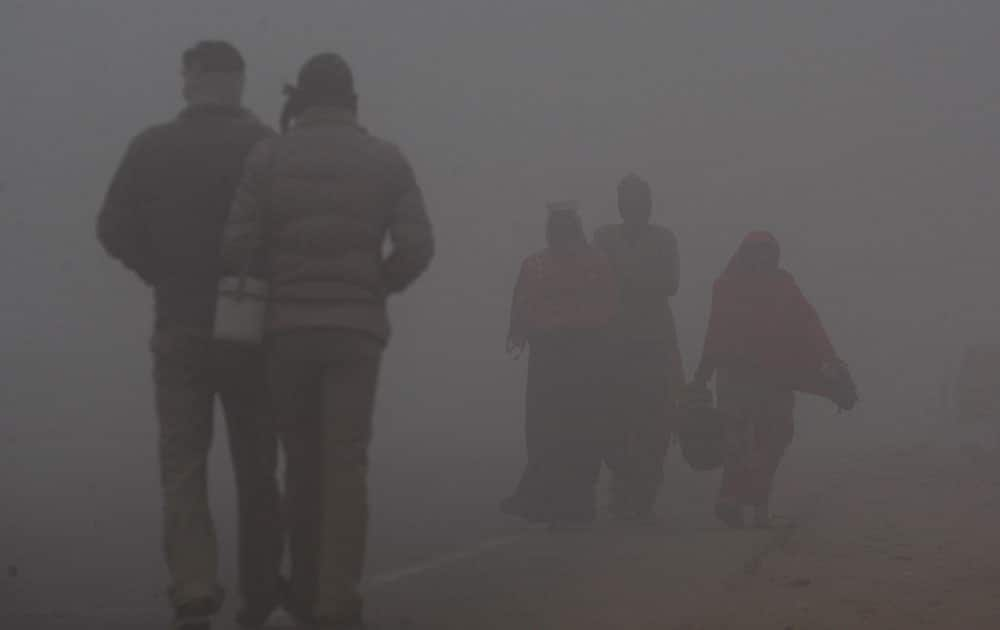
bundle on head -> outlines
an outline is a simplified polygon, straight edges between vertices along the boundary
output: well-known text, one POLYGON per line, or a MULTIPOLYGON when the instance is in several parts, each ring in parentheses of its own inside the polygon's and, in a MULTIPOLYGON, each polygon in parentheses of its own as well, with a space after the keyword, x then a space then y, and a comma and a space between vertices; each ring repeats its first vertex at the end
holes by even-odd
POLYGON ((546 239, 549 247, 558 250, 565 249, 581 243, 585 243, 586 239, 581 218, 577 210, 577 203, 568 201, 566 202, 555 202, 547 204, 548 212, 548 217, 546 225, 546 239))

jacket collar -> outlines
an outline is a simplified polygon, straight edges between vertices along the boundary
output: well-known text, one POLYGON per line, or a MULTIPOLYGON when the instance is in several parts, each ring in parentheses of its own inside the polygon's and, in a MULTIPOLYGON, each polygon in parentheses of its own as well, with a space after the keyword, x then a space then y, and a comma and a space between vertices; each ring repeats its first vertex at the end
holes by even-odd
POLYGON ((335 125, 345 125, 349 126, 360 127, 357 120, 357 116, 352 112, 342 108, 325 106, 321 107, 310 107, 301 115, 296 119, 296 127, 301 127, 335 125))
POLYGON ((180 113, 178 118, 185 119, 196 118, 210 116, 236 118, 241 118, 254 117, 251 113, 242 106, 218 103, 198 103, 186 106, 180 113))

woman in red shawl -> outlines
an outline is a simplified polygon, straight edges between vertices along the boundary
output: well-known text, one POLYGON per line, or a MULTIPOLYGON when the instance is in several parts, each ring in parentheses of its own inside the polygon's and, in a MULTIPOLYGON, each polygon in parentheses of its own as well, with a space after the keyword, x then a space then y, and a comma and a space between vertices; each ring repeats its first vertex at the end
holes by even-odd
POLYGON ((571 205, 551 205, 546 231, 548 248, 523 261, 513 298, 507 350, 518 353, 526 346, 530 349, 526 395, 526 431, 527 465, 513 495, 501 502, 501 510, 510 515, 558 526, 586 525, 595 518, 595 488, 601 465, 601 396, 604 332, 614 313, 617 296, 609 261, 586 241, 580 218, 571 205))
POLYGON ((716 388, 719 408, 728 423, 723 477, 715 514, 730 527, 742 527, 744 507, 754 508, 754 526, 767 527, 770 521, 768 505, 774 476, 784 452, 793 437, 794 390, 810 389, 817 375, 840 362, 815 310, 803 295, 791 274, 779 267, 780 249, 777 240, 769 232, 752 232, 746 236, 721 276, 715 281, 710 318, 701 361, 691 387, 695 390, 704 390, 713 374, 717 374, 716 388))

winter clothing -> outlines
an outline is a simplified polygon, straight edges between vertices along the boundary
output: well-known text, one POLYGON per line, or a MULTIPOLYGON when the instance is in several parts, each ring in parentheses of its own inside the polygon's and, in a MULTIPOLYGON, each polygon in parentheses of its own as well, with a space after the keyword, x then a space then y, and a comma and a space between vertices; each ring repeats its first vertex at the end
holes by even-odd
POLYGON ((208 73, 199 78, 197 103, 186 108, 175 120, 149 129, 133 139, 113 179, 98 220, 98 236, 108 252, 141 277, 154 291, 156 316, 153 343, 156 403, 159 426, 159 460, 164 506, 164 545, 171 582, 169 591, 179 619, 202 624, 201 616, 216 612, 223 590, 218 586, 217 547, 208 501, 206 472, 213 431, 214 400, 220 398, 225 415, 237 484, 240 536, 239 547, 240 587, 245 602, 276 601, 283 542, 276 477, 276 441, 266 396, 264 355, 258 350, 239 348, 210 339, 220 270, 219 241, 245 159, 255 143, 274 134, 235 102, 237 77, 226 75, 223 82, 210 89, 214 74, 208 73), (227 94, 226 102, 211 102, 210 94, 227 94))
POLYGON ((610 267, 603 255, 581 241, 564 251, 547 250, 528 258, 522 265, 511 307, 511 337, 527 339, 530 349, 525 410, 527 464, 513 495, 501 504, 502 511, 533 521, 557 524, 590 522, 595 516, 595 485, 599 474, 603 433, 604 376, 607 366, 606 329, 615 311, 615 289, 610 267))
POLYGON ((132 141, 110 185, 98 222, 99 239, 108 252, 152 286, 155 296, 157 327, 211 331, 220 267, 219 245, 227 215, 248 154, 257 143, 274 134, 247 111, 235 106, 205 104, 188 107, 173 121, 150 128, 132 141))
MULTIPOLYGON (((351 111, 329 105, 289 113, 295 125, 284 135, 261 143, 249 158, 224 236, 224 259, 227 270, 238 271, 251 262, 251 272, 269 281, 271 297, 267 328, 271 365, 271 384, 287 465, 287 498, 292 566, 289 607, 299 618, 337 622, 360 620, 362 604, 359 587, 366 550, 367 518, 367 457, 381 353, 390 333, 386 302, 388 296, 406 289, 427 267, 435 251, 432 230, 411 165, 397 148, 363 130, 351 111)), ((323 88, 308 81, 310 94, 323 88)))
POLYGON ((264 142, 251 153, 224 235, 224 259, 228 270, 239 271, 262 245, 267 252, 265 267, 254 270, 270 279, 272 304, 268 329, 275 333, 310 328, 344 328, 387 340, 389 336, 386 298, 405 289, 426 269, 434 253, 434 243, 422 196, 409 163, 395 147, 367 133, 348 112, 332 108, 314 108, 307 111, 288 134, 264 142), (387 257, 383 257, 383 244, 388 236, 393 248, 387 257))

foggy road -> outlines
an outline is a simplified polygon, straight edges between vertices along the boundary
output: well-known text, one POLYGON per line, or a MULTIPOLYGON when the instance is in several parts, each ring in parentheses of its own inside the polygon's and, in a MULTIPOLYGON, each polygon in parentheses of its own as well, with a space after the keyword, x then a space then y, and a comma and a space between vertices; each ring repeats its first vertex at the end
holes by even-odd
MULTIPOLYGON (((658 629, 788 628, 947 628, 960 619, 964 628, 993 628, 1000 619, 1000 501, 996 497, 1000 466, 994 459, 970 459, 936 427, 919 427, 902 439, 888 435, 878 445, 848 448, 854 428, 846 423, 811 426, 782 469, 775 506, 778 523, 772 531, 726 531, 710 517, 716 475, 696 475, 683 469, 674 452, 661 502, 662 524, 635 527, 604 519, 590 532, 553 533, 507 520, 495 513, 494 503, 505 487, 473 477, 471 468, 461 484, 428 483, 426 495, 394 493, 384 473, 377 487, 372 559, 366 585, 374 629, 484 628, 553 630, 628 627, 658 629)), ((89 530, 74 532, 68 521, 42 524, 54 537, 48 550, 24 546, 6 551, 21 560, 18 576, 5 579, 5 627, 51 629, 162 627, 165 618, 158 589, 162 571, 150 537, 155 536, 155 513, 139 515, 138 503, 115 500, 114 514, 93 518, 89 530), (148 520, 146 529, 130 529, 125 523, 148 520), (116 558, 101 567, 100 558, 116 558), (72 544, 76 551, 60 556, 72 544)), ((220 511, 230 578, 232 561, 227 512, 220 511)))
MULTIPOLYGON (((117 164, 137 131, 175 117, 183 105, 180 52, 205 38, 230 40, 247 56, 246 106, 267 125, 279 124, 287 85, 308 56, 334 48, 357 73, 364 126, 394 142, 413 162, 439 241, 437 257, 424 281, 391 304, 392 337, 380 383, 370 478, 373 513, 366 585, 374 629, 653 630, 1000 628, 1000 455, 959 441, 953 388, 966 348, 1000 343, 999 253, 1000 82, 995 79, 1000 3, 868 2, 495 2, 279 3, 251 0, 184 3, 120 0, 89 2, 0 2, 6 116, 0 151, 0 271, 2 275, 0 397, 0 630, 162 629, 168 625, 150 344, 153 295, 100 249, 94 223, 117 164), (690 472, 672 448, 659 505, 661 528, 628 528, 603 517, 593 531, 558 535, 502 517, 496 503, 510 492, 522 467, 526 360, 510 361, 502 350, 519 262, 545 242, 545 203, 557 199, 577 199, 586 233, 619 219, 615 184, 630 171, 643 176, 654 192, 653 221, 675 232, 681 262, 678 293, 672 303, 681 353, 689 371, 701 350, 716 278, 746 230, 771 230, 782 244, 782 258, 819 314, 862 391, 862 407, 844 418, 810 402, 798 407, 795 440, 777 476, 774 532, 727 532, 711 516, 719 475, 690 472)), ((221 629, 227 630, 236 606, 234 479, 220 422, 211 463, 211 492, 227 598, 221 629)))

